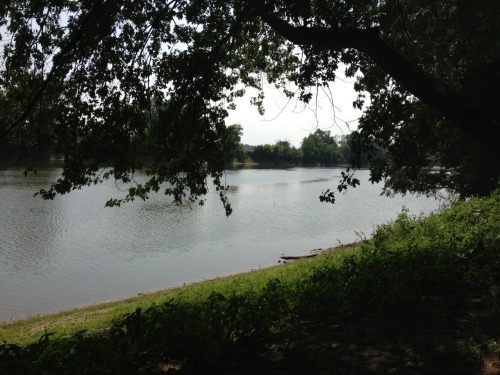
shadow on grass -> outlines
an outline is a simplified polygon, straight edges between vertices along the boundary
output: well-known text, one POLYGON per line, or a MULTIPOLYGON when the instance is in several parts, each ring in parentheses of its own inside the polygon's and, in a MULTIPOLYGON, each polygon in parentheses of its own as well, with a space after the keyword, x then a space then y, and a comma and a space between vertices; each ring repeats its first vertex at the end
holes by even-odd
POLYGON ((500 374, 500 348, 497 341, 500 336, 500 314, 488 310, 488 306, 479 299, 471 299, 465 308, 452 314, 446 314, 442 311, 416 311, 397 316, 384 316, 350 312, 340 319, 319 319, 297 322, 258 347, 240 346, 235 351, 204 362, 188 361, 184 367, 161 363, 150 366, 141 373, 194 374, 311 374, 500 374))

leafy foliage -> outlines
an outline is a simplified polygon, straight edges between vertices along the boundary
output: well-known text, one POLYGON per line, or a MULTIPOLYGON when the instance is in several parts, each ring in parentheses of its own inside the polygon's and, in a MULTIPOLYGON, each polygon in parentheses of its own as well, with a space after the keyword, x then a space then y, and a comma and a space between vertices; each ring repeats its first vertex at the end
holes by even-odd
MULTIPOLYGON (((368 159, 366 154, 357 152, 354 144, 357 133, 352 133, 339 137, 332 136, 330 131, 326 131, 317 129, 302 140, 301 146, 297 149, 287 141, 278 141, 273 145, 269 144, 253 146, 252 150, 249 150, 248 155, 253 161, 258 162, 280 164, 310 166, 344 166, 350 164, 354 164, 358 167, 368 167, 368 159)), ((385 157, 384 150, 379 147, 374 146, 373 149, 377 150, 379 159, 385 157)))
POLYGON ((318 129, 313 133, 303 139, 301 147, 302 149, 304 162, 325 165, 333 165, 339 163, 342 157, 338 149, 337 143, 329 131, 325 131, 318 129))
POLYGON ((293 146, 287 141, 278 141, 273 145, 268 144, 255 146, 255 148, 249 154, 252 159, 257 162, 264 162, 278 164, 282 163, 289 164, 299 164, 302 158, 302 154, 301 149, 297 149, 293 146))
MULTIPOLYGON (((390 38, 391 44, 406 57, 425 70, 439 85, 446 85, 448 90, 447 97, 455 96, 462 100, 468 100, 476 108, 477 114, 469 118, 463 116, 463 121, 469 123, 468 128, 456 126, 459 121, 417 100, 418 95, 389 76, 374 64, 361 64, 362 75, 357 81, 357 90, 369 92, 370 103, 360 121, 360 133, 365 141, 375 139, 389 154, 387 158, 371 158, 372 179, 377 182, 385 178, 386 192, 414 192, 435 193, 440 189, 445 188, 456 192, 462 197, 486 195, 497 186, 499 171, 497 150, 480 138, 496 137, 498 129, 494 124, 483 130, 481 126, 483 115, 491 119, 499 117, 498 107, 492 101, 498 101, 498 90, 500 81, 498 23, 492 21, 500 15, 499 3, 492 1, 480 1, 472 3, 464 1, 451 2, 446 1, 428 2, 416 0, 404 2, 387 2, 380 26, 382 32, 390 38), (471 137, 470 132, 477 132, 477 137, 471 137)), ((365 100, 361 93, 356 104, 360 106, 365 100)))
POLYGON ((63 0, 56 2, 34 1, 3 1, 0 11, 4 63, 0 73, 0 140, 20 145, 22 150, 46 150, 47 143, 65 159, 62 177, 40 195, 47 199, 111 177, 132 184, 126 202, 162 190, 179 201, 195 201, 206 192, 209 177, 219 189, 224 207, 230 212, 222 176, 230 132, 224 121, 236 98, 242 96, 247 86, 258 90, 252 101, 263 113, 263 83, 265 79, 291 97, 290 82, 296 85, 299 99, 312 104, 316 89, 334 81, 339 67, 344 66, 348 76, 357 76, 356 89, 360 94, 354 106, 366 109, 359 126, 359 156, 367 152, 371 160, 373 181, 386 178, 388 191, 432 192, 444 187, 457 191, 462 197, 484 195, 497 186, 500 158, 496 142, 499 135, 498 89, 499 43, 499 1, 403 1, 291 1, 151 0, 139 2, 63 0), (148 182, 134 186, 133 175, 141 170, 150 177, 148 182), (389 150, 387 158, 378 158, 373 145, 389 150), (436 174, 431 168, 438 163, 446 169, 436 174))

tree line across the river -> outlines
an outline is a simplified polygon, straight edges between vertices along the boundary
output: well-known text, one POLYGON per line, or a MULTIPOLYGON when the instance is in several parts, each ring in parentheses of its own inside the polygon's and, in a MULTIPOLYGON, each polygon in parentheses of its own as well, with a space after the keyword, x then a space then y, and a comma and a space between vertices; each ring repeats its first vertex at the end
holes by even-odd
MULTIPOLYGON (((317 129, 302 139, 300 147, 296 147, 286 140, 277 140, 275 144, 253 145, 243 144, 239 142, 233 142, 233 148, 228 150, 226 161, 231 162, 245 163, 252 162, 264 164, 285 165, 328 166, 351 165, 354 160, 358 160, 360 166, 368 166, 369 161, 367 156, 358 151, 356 144, 356 132, 343 135, 334 135, 328 130, 317 129)), ((240 139, 242 129, 240 125, 230 125, 235 134, 235 139, 240 139)), ((379 147, 378 157, 384 157, 385 153, 383 149, 379 147)))
MULTIPOLYGON (((356 145, 356 132, 343 135, 334 135, 328 130, 317 129, 302 139, 300 147, 296 147, 286 140, 278 140, 274 144, 252 145, 240 143, 243 132, 242 126, 238 124, 228 126, 229 134, 226 145, 225 163, 254 163, 280 165, 332 166, 349 165, 355 160, 359 161, 358 165, 365 167, 369 165, 368 157, 357 150, 356 145)), ((56 145, 49 141, 38 143, 44 147, 31 148, 28 144, 19 143, 15 144, 8 144, 5 139, 0 140, 0 159, 39 159, 44 160, 52 158, 59 158, 56 145)), ((147 157, 148 152, 146 147, 140 147, 139 154, 147 157)), ((379 156, 383 158, 386 152, 379 146, 379 156)))

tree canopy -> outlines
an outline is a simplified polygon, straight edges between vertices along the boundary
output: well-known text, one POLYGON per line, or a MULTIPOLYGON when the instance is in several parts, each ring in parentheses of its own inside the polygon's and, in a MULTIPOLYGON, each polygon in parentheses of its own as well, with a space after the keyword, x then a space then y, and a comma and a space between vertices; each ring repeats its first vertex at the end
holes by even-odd
MULTIPOLYGON (((37 148, 48 138, 57 153, 65 157, 62 177, 41 194, 45 199, 112 177, 130 183, 139 169, 150 177, 146 183, 132 186, 126 199, 143 198, 162 189, 178 201, 195 200, 208 191, 207 177, 212 179, 229 214, 223 175, 227 139, 235 134, 225 126, 225 117, 249 86, 259 91, 252 101, 262 113, 263 83, 267 81, 305 102, 313 102, 316 89, 334 82, 339 68, 344 68, 347 76, 357 77, 355 88, 359 95, 354 105, 364 110, 354 144, 370 159, 373 181, 385 179, 387 191, 429 193, 444 187, 456 191, 463 197, 486 194, 497 186, 500 173, 500 108, 499 104, 500 80, 500 3, 496 0, 377 1, 303 0, 282 1, 276 0, 150 0, 140 1, 94 0, 82 1, 10 0, 0 5, 3 64, 0 74, 0 139, 37 148), (375 144, 387 150, 386 158, 379 158, 375 144), (437 165, 444 167, 438 173, 432 169, 437 165), (146 148, 148 161, 140 156, 146 148), (103 164, 110 168, 102 173, 103 164)), ((112 200, 109 204, 120 204, 123 200, 112 200)))
POLYGON ((329 131, 325 131, 318 128, 316 131, 303 139, 302 143, 303 161, 311 163, 317 163, 324 166, 337 164, 341 161, 342 157, 336 141, 329 131))

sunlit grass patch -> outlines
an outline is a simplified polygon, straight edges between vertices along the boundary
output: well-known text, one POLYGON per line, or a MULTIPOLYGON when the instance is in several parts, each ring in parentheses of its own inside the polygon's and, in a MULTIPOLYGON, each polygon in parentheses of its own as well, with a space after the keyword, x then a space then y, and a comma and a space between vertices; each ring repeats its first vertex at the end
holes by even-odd
POLYGON ((88 333, 103 331, 110 327, 114 322, 135 311, 139 308, 146 309, 152 306, 160 305, 171 299, 186 303, 193 303, 205 300, 213 293, 228 294, 235 295, 258 291, 264 287, 270 279, 280 279, 284 282, 291 283, 301 278, 305 272, 315 267, 337 261, 337 257, 350 253, 359 249, 360 243, 349 246, 334 248, 326 250, 314 258, 303 259, 290 263, 234 275, 227 276, 188 285, 182 287, 148 293, 122 300, 103 303, 81 308, 77 308, 52 314, 36 316, 0 324, 0 341, 23 345, 29 344, 37 341, 44 332, 54 333, 54 337, 73 334, 79 331, 86 329, 88 333))

